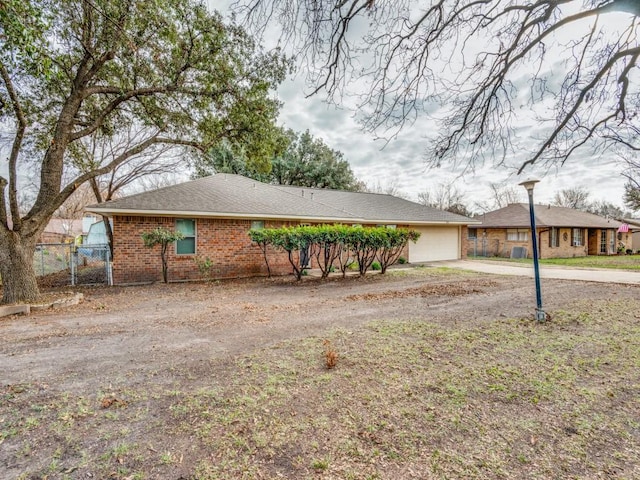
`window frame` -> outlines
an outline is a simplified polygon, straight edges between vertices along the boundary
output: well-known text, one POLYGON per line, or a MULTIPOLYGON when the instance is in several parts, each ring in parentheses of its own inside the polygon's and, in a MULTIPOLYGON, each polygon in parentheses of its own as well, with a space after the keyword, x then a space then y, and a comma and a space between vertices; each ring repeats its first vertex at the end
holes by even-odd
POLYGON ((250 229, 253 230, 261 230, 265 229, 265 221, 263 220, 252 220, 250 225, 250 229))
POLYGON ((574 246, 584 246, 584 229, 582 228, 572 228, 571 245, 574 246))
POLYGON ((529 242, 529 229, 515 228, 510 229, 506 229, 506 240, 512 242, 529 242), (515 234, 515 238, 511 237, 515 234))
POLYGON ((175 223, 175 228, 177 232, 183 233, 184 238, 175 242, 175 254, 178 256, 196 255, 197 251, 197 223, 196 219, 192 218, 176 218, 175 223), (178 226, 180 221, 189 221, 193 222, 193 235, 186 235, 182 231, 178 226), (193 239, 193 252, 179 252, 179 245, 186 240, 190 240, 193 239))

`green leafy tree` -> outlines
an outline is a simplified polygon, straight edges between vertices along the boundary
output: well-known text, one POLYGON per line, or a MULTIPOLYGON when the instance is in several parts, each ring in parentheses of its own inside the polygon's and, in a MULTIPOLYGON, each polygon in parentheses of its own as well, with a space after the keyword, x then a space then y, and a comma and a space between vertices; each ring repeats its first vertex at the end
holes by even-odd
POLYGON ((275 235, 275 229, 253 229, 249 231, 249 235, 252 241, 260 248, 264 258, 267 269, 268 277, 270 278, 272 274, 268 259, 268 247, 273 244, 273 239, 275 235))
POLYGON ((148 149, 161 145, 173 145, 195 155, 225 140, 245 146, 247 157, 256 165, 269 164, 281 133, 274 123, 280 104, 270 96, 272 89, 284 78, 288 65, 278 52, 262 53, 248 34, 235 24, 225 24, 218 13, 210 13, 203 4, 193 0, 167 0, 160 2, 117 0, 67 0, 52 2, 3 0, 0 6, 0 120, 12 132, 9 140, 8 179, 0 177, 0 275, 3 280, 3 302, 29 301, 36 299, 39 293, 31 263, 36 243, 52 215, 82 184, 107 173, 148 149), (98 158, 86 155, 85 142, 91 137, 114 138, 123 128, 137 131, 132 142, 112 156, 98 158), (18 175, 28 170, 38 186, 33 203, 25 214, 20 214, 19 203, 25 185, 18 175))
POLYGON ((153 248, 159 245, 160 247, 160 252, 162 267, 162 275, 164 284, 168 282, 168 261, 167 254, 168 246, 173 243, 184 238, 184 235, 180 232, 170 230, 162 227, 159 227, 150 232, 146 232, 141 235, 144 245, 149 248, 153 248))
POLYGON ((275 230, 271 238, 272 245, 276 248, 286 252, 290 263, 297 280, 301 280, 302 275, 304 270, 300 264, 299 252, 303 248, 307 247, 308 244, 301 230, 295 227, 283 227, 283 228, 275 230))
POLYGON ((412 230, 383 228, 380 234, 380 247, 377 254, 377 257, 380 264, 382 274, 386 273, 387 268, 395 263, 399 258, 409 241, 416 242, 420 236, 419 232, 412 230))
POLYGON ((224 142, 209 150, 206 155, 196 159, 194 163, 194 178, 198 178, 216 173, 230 173, 243 175, 267 183, 315 188, 326 188, 351 191, 364 191, 365 185, 357 179, 348 162, 340 151, 332 149, 320 139, 314 137, 307 131, 301 134, 296 133, 292 130, 286 130, 280 138, 278 144, 280 153, 272 158, 268 169, 258 168, 249 162, 249 157, 243 147, 224 142))
POLYGON ((289 130, 287 134, 289 141, 288 146, 282 155, 273 159, 272 164, 271 179, 273 183, 277 184, 316 188, 324 188, 353 191, 360 191, 364 190, 365 185, 356 178, 347 161, 343 158, 343 154, 339 151, 332 149, 321 140, 313 137, 308 130, 301 134, 289 130))

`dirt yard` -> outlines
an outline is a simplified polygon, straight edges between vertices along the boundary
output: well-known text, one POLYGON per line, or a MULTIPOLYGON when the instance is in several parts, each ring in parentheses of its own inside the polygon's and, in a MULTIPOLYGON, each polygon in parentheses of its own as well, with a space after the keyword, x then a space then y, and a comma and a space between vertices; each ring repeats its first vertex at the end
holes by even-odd
POLYGON ((288 278, 86 289, 81 305, 0 320, 0 478, 47 479, 364 478, 640 478, 640 427, 637 416, 640 389, 638 353, 620 352, 620 359, 607 358, 582 375, 583 363, 594 357, 590 342, 612 329, 632 336, 626 343, 640 339, 639 287, 545 280, 543 287, 545 307, 553 319, 542 327, 532 322, 535 298, 532 280, 421 268, 355 278, 321 280, 307 277, 300 284, 288 278), (524 364, 540 345, 550 354, 542 360, 557 378, 524 364), (615 420, 587 431, 580 412, 596 425, 612 408, 618 412, 615 420), (329 349, 339 356, 335 369, 327 370, 323 362, 329 349), (546 350, 545 342, 560 342, 559 337, 568 339, 558 350, 546 350), (596 377, 604 371, 612 384, 602 388, 596 377), (617 361, 629 363, 634 369, 620 372, 617 361), (523 426, 518 417, 531 413, 530 423, 523 426), (488 373, 488 364, 497 366, 499 373, 488 373), (425 362, 437 368, 427 373, 425 362))

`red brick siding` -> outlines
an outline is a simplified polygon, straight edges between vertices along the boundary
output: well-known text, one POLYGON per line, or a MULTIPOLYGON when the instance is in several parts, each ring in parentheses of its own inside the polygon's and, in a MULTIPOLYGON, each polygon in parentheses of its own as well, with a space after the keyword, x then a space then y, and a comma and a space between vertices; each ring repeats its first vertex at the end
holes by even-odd
MULTIPOLYGON (((209 257, 213 263, 212 273, 214 278, 227 278, 266 275, 267 270, 261 250, 250 239, 247 233, 251 226, 251 220, 196 219, 196 255, 176 255, 174 244, 168 247, 168 277, 170 281, 200 279, 200 274, 195 259, 209 257)), ((148 248, 144 246, 141 236, 142 232, 148 232, 160 226, 175 230, 175 218, 153 217, 115 216, 114 221, 114 246, 113 275, 115 284, 161 281, 162 277, 161 268, 160 247, 148 248)), ((276 252, 270 249, 268 256, 272 274, 279 275, 290 273, 291 269, 286 253, 276 252)), ((285 223, 266 221, 265 228, 275 228, 285 225, 285 223)))
POLYGON ((468 236, 469 234, 468 230, 468 226, 464 225, 460 228, 460 236, 461 234, 460 241, 461 245, 460 246, 461 249, 460 254, 461 259, 468 259, 468 251, 470 247, 470 244, 468 236))
MULTIPOLYGON (((201 277, 195 259, 208 257, 213 261, 212 274, 213 278, 229 278, 268 275, 262 252, 250 239, 247 233, 251 227, 251 220, 196 219, 196 255, 176 255, 174 244, 168 247, 168 277, 170 281, 187 280, 195 280, 201 277)), ((114 243, 113 276, 115 284, 137 283, 162 280, 160 247, 148 248, 144 246, 141 236, 142 232, 149 232, 160 226, 174 230, 176 218, 166 217, 115 216, 113 220, 114 243)), ((272 275, 283 275, 291 273, 292 269, 286 253, 276 251, 271 248, 267 252, 272 275)), ((292 222, 277 222, 265 221, 265 228, 274 228, 296 224, 292 222)), ((402 253, 403 258, 408 259, 408 245, 402 253)), ((408 225, 398 225, 398 228, 413 228, 408 225)), ((311 259, 311 268, 315 267, 315 259, 311 259)), ((464 232, 463 239, 466 239, 466 226, 464 232)))

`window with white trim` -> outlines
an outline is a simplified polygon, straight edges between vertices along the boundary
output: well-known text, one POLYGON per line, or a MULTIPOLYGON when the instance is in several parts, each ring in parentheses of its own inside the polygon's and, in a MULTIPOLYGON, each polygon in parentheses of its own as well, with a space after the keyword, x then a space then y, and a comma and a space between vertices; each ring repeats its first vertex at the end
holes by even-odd
POLYGON ((523 242, 528 241, 528 237, 529 231, 528 229, 507 229, 507 241, 519 241, 523 242))
POLYGON ((573 228, 572 231, 572 246, 583 246, 584 244, 584 230, 581 228, 573 228))
POLYGON ((195 219, 176 219, 176 231, 177 231, 183 234, 184 238, 176 242, 176 255, 192 255, 196 253, 196 223, 195 219))
POLYGON ((264 229, 264 221, 262 220, 255 220, 251 222, 251 229, 254 230, 260 230, 264 229))

